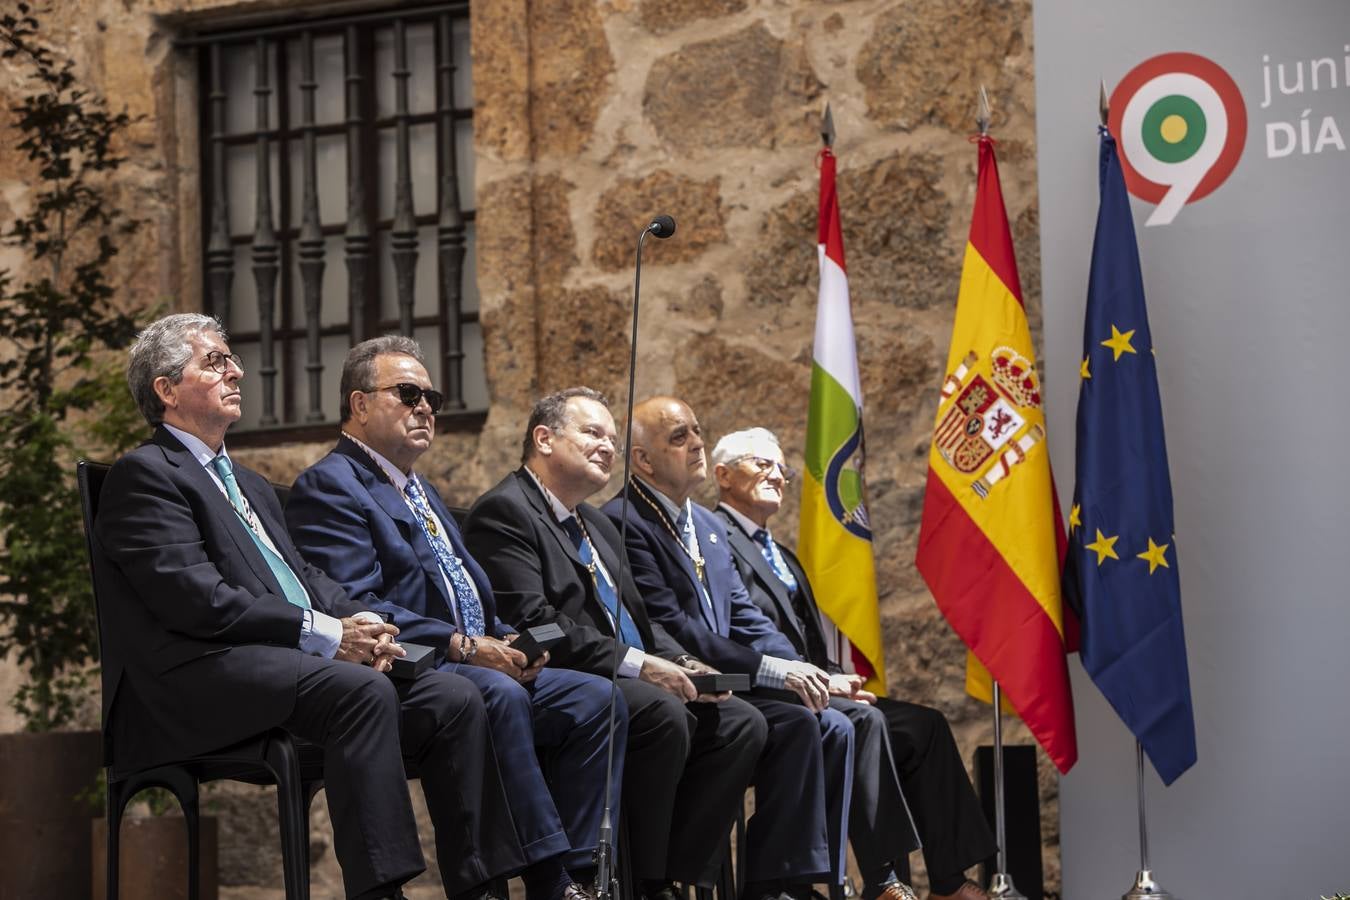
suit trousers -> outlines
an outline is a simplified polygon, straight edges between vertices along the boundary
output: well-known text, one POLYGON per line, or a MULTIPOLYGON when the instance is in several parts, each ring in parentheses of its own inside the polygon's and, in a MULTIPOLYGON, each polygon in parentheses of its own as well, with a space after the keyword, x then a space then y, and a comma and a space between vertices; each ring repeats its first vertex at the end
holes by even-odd
POLYGON ((866 878, 875 878, 885 869, 898 864, 907 870, 907 855, 919 846, 917 835, 902 793, 886 718, 876 706, 834 696, 830 701, 831 709, 845 715, 854 727, 854 768, 848 834, 860 869, 866 878))
MULTIPOLYGON (((486 667, 446 663, 440 669, 469 679, 480 689, 487 712, 496 758, 527 865, 558 855, 569 870, 592 866, 604 805, 609 719, 609 680, 583 672, 545 667, 533 682, 522 684, 502 673, 486 667)), ((620 693, 616 705, 613 790, 616 810, 620 801, 628 722, 626 702, 620 693)))
MULTIPOLYGON (((920 705, 884 697, 875 704, 886 720, 902 789, 909 801, 922 843, 931 889, 937 893, 953 893, 964 880, 964 870, 997 853, 996 840, 986 821, 946 718, 939 711, 920 705)), ((908 881, 908 866, 898 874, 908 881)))
MULTIPOLYGON (((827 782, 819 717, 799 703, 768 698, 752 692, 744 698, 764 716, 769 732, 753 778, 755 790, 755 814, 747 824, 746 883, 775 881, 808 882, 828 880, 833 869, 827 826, 827 782)), ((843 770, 851 768, 851 760, 833 766, 836 781, 843 770)))
POLYGON ((629 799, 623 815, 635 879, 642 880, 670 880, 711 888, 720 869, 726 837, 742 805, 744 795, 769 731, 762 715, 743 700, 732 698, 720 703, 685 703, 661 688, 634 678, 621 678, 618 683, 629 708, 628 750, 625 771, 625 797, 629 799))
POLYGON ((282 726, 297 736, 323 748, 325 789, 334 831, 335 848, 348 897, 365 898, 385 895, 425 869, 404 770, 404 758, 417 766, 433 823, 441 878, 448 897, 520 868, 522 860, 492 752, 486 713, 477 690, 468 681, 441 672, 424 672, 413 681, 396 681, 365 666, 300 654, 293 650, 273 648, 296 657, 299 664, 295 707, 282 726))

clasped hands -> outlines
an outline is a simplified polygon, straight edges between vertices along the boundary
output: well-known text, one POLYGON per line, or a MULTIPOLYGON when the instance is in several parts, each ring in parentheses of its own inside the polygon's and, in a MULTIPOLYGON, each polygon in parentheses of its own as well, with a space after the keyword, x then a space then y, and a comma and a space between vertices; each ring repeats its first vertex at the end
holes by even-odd
POLYGON ((400 631, 395 625, 378 620, 362 618, 345 617, 340 620, 342 625, 342 636, 335 658, 339 660, 371 665, 376 671, 387 672, 392 668, 394 658, 406 656, 405 649, 393 640, 400 631))
POLYGON ((450 639, 451 661, 490 668, 503 673, 520 683, 529 683, 535 680, 550 658, 546 650, 532 663, 528 663, 524 653, 511 647, 520 634, 512 633, 501 639, 485 635, 470 639, 458 633, 450 639), (476 650, 469 649, 476 644, 476 650))
POLYGON ((828 705, 830 697, 839 697, 865 703, 875 703, 876 696, 862 687, 865 679, 856 674, 829 674, 818 667, 803 661, 792 661, 785 676, 784 687, 798 695, 806 706, 814 712, 822 712, 828 705))
POLYGON ((730 692, 711 694, 699 694, 689 678, 689 673, 702 674, 718 674, 718 671, 700 660, 686 656, 679 664, 647 653, 638 677, 642 680, 651 683, 686 702, 718 702, 730 698, 730 692))

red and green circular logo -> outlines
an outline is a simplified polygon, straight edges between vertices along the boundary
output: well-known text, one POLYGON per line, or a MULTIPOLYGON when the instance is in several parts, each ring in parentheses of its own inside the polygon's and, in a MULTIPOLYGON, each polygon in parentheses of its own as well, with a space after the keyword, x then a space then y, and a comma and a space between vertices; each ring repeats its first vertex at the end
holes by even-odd
POLYGON ((1136 66, 1121 80, 1110 98, 1109 129, 1117 137, 1126 185, 1132 194, 1158 206, 1147 222, 1148 226, 1170 223, 1184 204, 1200 200, 1218 188, 1236 168, 1246 142, 1247 116, 1242 94, 1226 71, 1207 58, 1191 53, 1176 52, 1158 55, 1136 66))

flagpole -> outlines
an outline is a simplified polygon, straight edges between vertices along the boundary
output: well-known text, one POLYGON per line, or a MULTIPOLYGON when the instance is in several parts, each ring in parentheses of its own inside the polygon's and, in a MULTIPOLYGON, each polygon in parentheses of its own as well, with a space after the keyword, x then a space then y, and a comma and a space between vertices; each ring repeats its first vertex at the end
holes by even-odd
MULTIPOLYGON (((994 720, 994 785, 995 827, 997 846, 996 872, 992 876, 988 893, 990 897, 999 900, 1026 900, 1025 896, 1018 891, 1007 871, 1006 846, 1004 761, 1001 712, 1002 702, 1000 685, 996 679, 992 684, 992 700, 994 720)), ((991 120, 991 112, 985 87, 981 84, 976 122, 981 137, 987 137, 991 120)))
POLYGON ((1141 743, 1136 739, 1137 773, 1137 794, 1140 848, 1140 866, 1132 888, 1122 896, 1122 900, 1173 900, 1173 896, 1159 885, 1155 881, 1149 864, 1145 798, 1144 765, 1144 751, 1141 743))
MULTIPOLYGON (((1002 900, 1026 900, 1025 896, 1018 891, 1007 871, 1005 827, 1004 780, 1004 762, 1001 713, 1001 690, 998 682, 994 680, 992 697, 994 714, 994 784, 995 826, 997 846, 997 870, 992 876, 988 893, 990 898, 1002 900)), ((982 108, 985 102, 981 88, 982 108)), ((987 123, 987 117, 981 121, 987 123)))

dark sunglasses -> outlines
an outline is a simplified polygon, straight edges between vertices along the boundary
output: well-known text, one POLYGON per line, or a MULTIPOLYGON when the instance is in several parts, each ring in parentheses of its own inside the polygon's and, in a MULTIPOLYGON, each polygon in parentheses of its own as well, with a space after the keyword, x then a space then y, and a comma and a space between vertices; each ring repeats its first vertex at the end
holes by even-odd
POLYGON ((394 385, 376 388, 372 392, 393 390, 398 392, 400 402, 411 408, 416 408, 421 400, 425 399, 433 414, 438 413, 444 401, 444 397, 442 393, 433 389, 425 389, 416 384, 408 383, 399 383, 394 385))
POLYGON ((218 374, 226 374, 230 363, 243 372, 242 358, 236 353, 224 353, 214 350, 207 353, 203 360, 204 367, 218 374))

